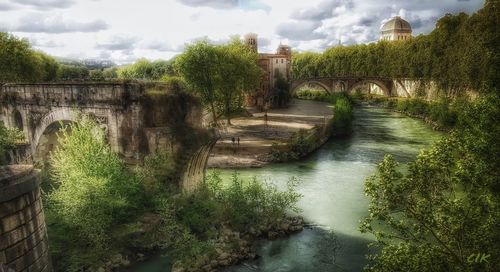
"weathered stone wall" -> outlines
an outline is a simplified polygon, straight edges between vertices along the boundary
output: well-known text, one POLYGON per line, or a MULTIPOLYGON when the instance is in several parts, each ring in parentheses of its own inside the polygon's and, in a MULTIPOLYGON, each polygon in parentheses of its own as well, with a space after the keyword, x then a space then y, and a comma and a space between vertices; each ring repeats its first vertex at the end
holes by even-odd
POLYGON ((138 99, 144 94, 144 88, 138 84, 125 84, 101 83, 97 84, 87 83, 52 83, 50 84, 5 84, 0 90, 0 120, 8 127, 19 127, 24 133, 26 140, 31 146, 32 154, 36 154, 36 150, 41 137, 47 127, 55 122, 64 121, 76 121, 79 114, 86 114, 92 116, 108 133, 108 140, 113 150, 131 157, 138 157, 137 145, 128 145, 124 147, 119 141, 120 127, 125 126, 130 127, 133 132, 129 136, 132 140, 137 140, 137 129, 142 126, 140 115, 141 106, 138 99))
POLYGON ((125 83, 121 84, 111 83, 53 83, 49 84, 6 84, 0 88, 0 120, 9 128, 19 128, 23 131, 34 161, 47 161, 47 154, 57 146, 54 125, 60 122, 77 122, 80 114, 91 116, 107 133, 107 139, 112 149, 123 157, 128 164, 140 164, 145 155, 163 151, 171 152, 181 172, 185 170, 187 162, 197 149, 210 140, 210 134, 203 126, 202 106, 199 99, 186 92, 171 90, 160 83, 141 84, 137 83, 125 83))
POLYGON ((0 266, 8 266, 7 271, 24 272, 47 272, 52 271, 49 255, 47 233, 44 217, 42 201, 40 196, 39 183, 39 172, 28 165, 14 165, 8 166, 0 167, 0 266))

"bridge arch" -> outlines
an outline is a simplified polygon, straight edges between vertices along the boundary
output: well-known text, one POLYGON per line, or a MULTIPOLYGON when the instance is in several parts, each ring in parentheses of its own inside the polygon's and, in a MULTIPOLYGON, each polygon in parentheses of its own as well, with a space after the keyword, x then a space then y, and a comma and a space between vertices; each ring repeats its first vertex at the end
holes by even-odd
POLYGON ((306 85, 316 85, 320 87, 324 90, 329 94, 331 93, 330 87, 323 83, 319 81, 315 80, 307 80, 305 81, 300 83, 295 86, 291 89, 291 93, 293 96, 296 92, 298 90, 302 87, 306 85))
POLYGON ((385 96, 391 96, 390 86, 387 86, 387 84, 381 81, 374 79, 363 79, 358 81, 353 84, 347 89, 347 93, 349 94, 354 90, 359 87, 365 84, 374 84, 378 86, 383 92, 385 96))
POLYGON ((55 123, 62 122, 76 122, 78 118, 78 113, 71 109, 67 108, 58 109, 53 111, 46 115, 41 119, 40 124, 36 128, 33 134, 31 141, 32 154, 37 154, 37 149, 41 138, 44 133, 49 127, 55 123))

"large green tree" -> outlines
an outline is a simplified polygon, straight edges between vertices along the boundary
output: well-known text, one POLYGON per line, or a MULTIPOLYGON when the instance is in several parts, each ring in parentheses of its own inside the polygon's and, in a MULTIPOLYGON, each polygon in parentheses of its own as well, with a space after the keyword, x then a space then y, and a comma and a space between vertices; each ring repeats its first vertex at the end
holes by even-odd
POLYGON ((368 76, 397 78, 420 80, 424 82, 432 81, 450 97, 459 97, 471 89, 484 92, 491 92, 492 88, 487 86, 498 86, 500 79, 500 35, 498 29, 500 25, 500 2, 496 0, 488 0, 482 9, 470 16, 464 13, 455 15, 447 14, 439 19, 434 30, 429 35, 420 35, 409 40, 388 42, 384 41, 368 44, 332 47, 320 54, 307 52, 294 54, 292 62, 292 72, 294 78, 350 76, 368 76))
POLYGON ((231 115, 244 92, 253 90, 257 88, 260 80, 261 72, 260 68, 257 66, 258 56, 237 38, 234 38, 229 44, 217 46, 217 57, 218 61, 217 66, 216 96, 218 101, 222 106, 228 125, 230 125, 231 115))
POLYGON ((462 115, 456 129, 429 149, 422 151, 415 161, 409 164, 405 172, 391 156, 387 156, 378 167, 376 174, 367 180, 365 190, 370 199, 369 215, 361 224, 361 230, 375 235, 380 252, 371 256, 370 270, 375 271, 500 271, 500 200, 500 178, 498 174, 500 167, 500 146, 498 139, 500 132, 500 99, 497 94, 480 98, 466 109, 462 115))
POLYGON ((51 81, 56 79, 58 64, 53 58, 41 52, 34 51, 26 39, 20 39, 10 34, 4 32, 0 32, 0 84, 10 82, 22 82, 51 81))
POLYGON ((201 98, 203 102, 209 106, 212 113, 214 123, 217 123, 217 114, 215 105, 216 101, 216 89, 219 75, 218 70, 218 51, 216 46, 208 43, 207 41, 202 41, 187 46, 185 52, 176 59, 175 64, 176 69, 179 73, 191 87, 201 98))
POLYGON ((218 118, 218 108, 220 108, 223 114, 226 116, 228 124, 230 124, 231 114, 244 92, 253 90, 258 87, 261 71, 257 65, 258 55, 253 52, 237 38, 233 38, 230 43, 222 45, 215 45, 211 44, 206 41, 201 41, 188 46, 185 52, 176 59, 175 66, 179 73, 194 91, 198 93, 204 103, 209 106, 212 113, 215 124, 218 118))

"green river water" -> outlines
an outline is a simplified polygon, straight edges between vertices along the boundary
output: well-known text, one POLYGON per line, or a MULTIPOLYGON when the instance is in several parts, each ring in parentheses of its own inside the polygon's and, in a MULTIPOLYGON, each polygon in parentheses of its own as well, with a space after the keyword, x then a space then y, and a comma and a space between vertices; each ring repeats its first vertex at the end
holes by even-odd
MULTIPOLYGON (((277 164, 255 169, 237 170, 241 177, 246 178, 257 176, 261 179, 269 180, 282 187, 290 177, 297 177, 301 181, 298 190, 303 196, 298 206, 302 209, 301 214, 309 225, 301 232, 286 238, 270 241, 265 240, 258 242, 257 251, 259 258, 224 270, 241 272, 254 271, 276 272, 283 271, 361 271, 367 262, 365 256, 369 251, 368 245, 374 238, 358 231, 358 223, 367 213, 368 201, 363 192, 364 179, 374 172, 376 164, 388 153, 394 155, 399 162, 407 162, 415 158, 420 149, 427 147, 441 136, 441 133, 435 132, 424 122, 374 107, 364 106, 355 108, 354 134, 345 140, 334 139, 328 142, 317 151, 300 162, 277 164)), ((168 271, 168 259, 157 258, 137 267, 134 271, 147 272, 168 271)), ((222 177, 229 178, 234 170, 221 170, 222 177)))

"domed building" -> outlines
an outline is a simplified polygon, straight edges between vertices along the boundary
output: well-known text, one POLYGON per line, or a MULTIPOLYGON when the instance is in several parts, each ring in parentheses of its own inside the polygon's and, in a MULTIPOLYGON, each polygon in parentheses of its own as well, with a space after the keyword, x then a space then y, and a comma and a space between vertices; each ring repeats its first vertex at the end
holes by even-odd
POLYGON ((410 23, 398 16, 392 18, 383 25, 381 29, 381 40, 395 41, 398 40, 405 40, 409 39, 412 35, 412 29, 410 23))

